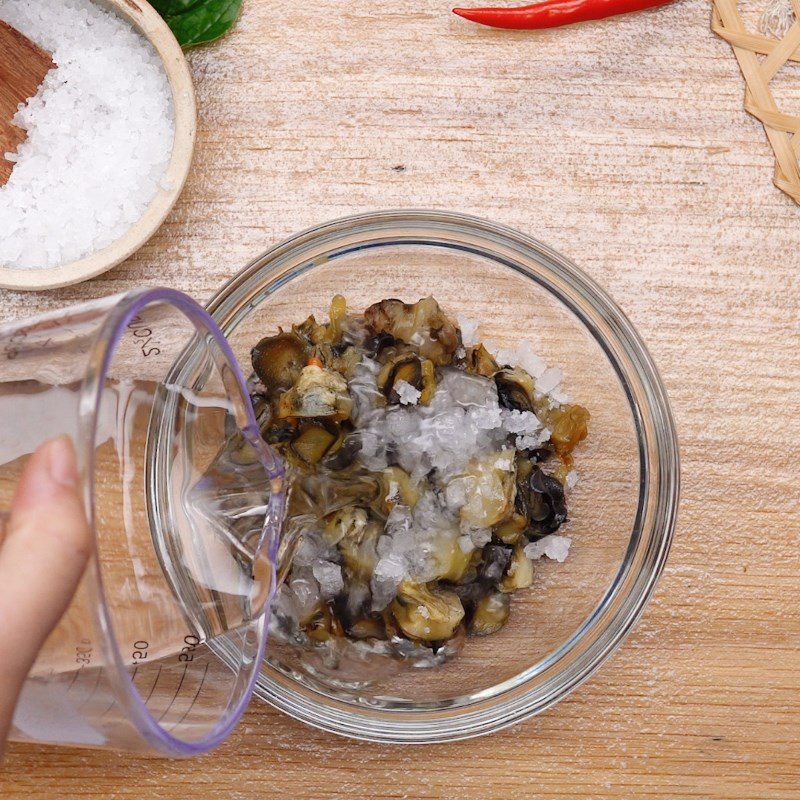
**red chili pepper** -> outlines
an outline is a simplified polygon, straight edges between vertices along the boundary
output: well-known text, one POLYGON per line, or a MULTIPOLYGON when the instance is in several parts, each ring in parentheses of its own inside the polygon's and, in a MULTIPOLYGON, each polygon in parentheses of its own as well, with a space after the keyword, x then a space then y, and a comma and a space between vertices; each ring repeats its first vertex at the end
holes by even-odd
POLYGON ((503 8, 453 8, 454 13, 470 21, 497 28, 528 30, 550 28, 580 22, 599 19, 667 4, 670 0, 543 0, 543 2, 519 7, 503 8))

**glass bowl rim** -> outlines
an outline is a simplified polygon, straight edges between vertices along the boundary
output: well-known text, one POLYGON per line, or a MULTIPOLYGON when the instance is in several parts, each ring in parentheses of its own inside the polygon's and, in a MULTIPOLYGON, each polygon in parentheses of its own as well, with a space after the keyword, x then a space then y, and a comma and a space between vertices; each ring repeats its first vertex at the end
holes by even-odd
POLYGON ((279 285, 284 286, 295 277, 348 253, 372 246, 450 246, 473 253, 529 278, 564 304, 595 340, 618 375, 636 425, 640 464, 639 508, 626 553, 616 577, 596 608, 562 645, 513 678, 473 696, 470 703, 421 704, 418 708, 386 708, 357 705, 315 690, 270 667, 268 676, 262 672, 254 694, 298 720, 324 730, 362 740, 397 743, 429 743, 464 739, 500 730, 549 708, 590 677, 624 640, 646 607, 666 562, 676 524, 680 479, 678 440, 666 390, 645 344, 621 309, 593 280, 568 259, 532 237, 505 226, 462 213, 421 209, 399 209, 355 214, 311 227, 273 246, 251 261, 213 296, 205 308, 227 336, 268 293, 259 290, 292 261, 299 263, 279 285), (588 637, 589 632, 594 636, 572 662, 554 671, 541 685, 524 688, 588 637), (641 520, 646 488, 655 489, 655 500, 648 503, 649 515, 646 531, 641 520), (642 563, 632 572, 632 560, 644 533, 647 551, 637 553, 642 563), (302 258, 305 252, 325 246, 326 257, 302 258), (606 332, 602 336, 586 318, 590 312, 606 332), (566 296, 542 280, 546 277, 573 294, 566 296), (617 608, 598 630, 596 626, 615 602, 617 608), (514 261, 514 255, 537 265, 536 269, 514 261), (633 388, 639 388, 643 401, 635 400, 633 388), (337 242, 349 245, 333 255, 337 242), (481 242, 481 251, 464 240, 481 242), (626 593, 619 594, 624 580, 628 582, 626 593), (627 372, 618 358, 628 359, 627 372))

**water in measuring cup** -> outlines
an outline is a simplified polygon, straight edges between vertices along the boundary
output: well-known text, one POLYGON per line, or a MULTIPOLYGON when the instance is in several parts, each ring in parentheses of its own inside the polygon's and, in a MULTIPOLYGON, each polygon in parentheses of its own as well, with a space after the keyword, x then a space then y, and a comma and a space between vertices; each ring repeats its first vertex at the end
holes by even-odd
MULTIPOLYGON (((234 428, 227 398, 186 396, 186 389, 134 381, 111 383, 104 390, 95 436, 95 522, 104 592, 109 604, 108 619, 123 665, 152 716, 168 731, 195 724, 198 738, 205 733, 206 722, 236 693, 238 677, 218 658, 221 650, 245 651, 253 646, 251 621, 268 601, 274 582, 270 560, 256 557, 264 530, 265 497, 264 473, 234 428), (153 408, 166 408, 170 403, 184 406, 179 418, 181 447, 154 420, 153 408)), ((62 622, 47 641, 32 674, 42 682, 29 682, 26 693, 42 691, 41 703, 30 697, 21 707, 34 712, 14 723, 32 739, 57 740, 54 724, 81 725, 81 719, 109 720, 119 713, 110 664, 114 656, 105 639, 112 633, 96 622, 99 599, 91 582, 85 580, 62 622), (36 718, 37 707, 47 718, 36 718)), ((48 385, 26 380, 0 396, 0 415, 18 421, 0 436, 0 505, 7 507, 26 455, 42 440, 63 431, 65 419, 77 419, 78 385, 48 385)), ((87 726, 84 744, 99 744, 96 726, 87 726)), ((77 442, 87 433, 77 430, 71 432, 77 442)))

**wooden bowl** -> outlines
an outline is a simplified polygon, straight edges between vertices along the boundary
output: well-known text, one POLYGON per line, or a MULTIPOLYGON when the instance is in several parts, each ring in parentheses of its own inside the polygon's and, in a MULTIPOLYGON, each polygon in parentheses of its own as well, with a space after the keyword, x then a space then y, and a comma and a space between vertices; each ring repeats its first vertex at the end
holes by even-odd
POLYGON ((58 267, 37 269, 20 269, 0 266, 0 287, 21 290, 41 290, 65 286, 89 279, 107 271, 133 254, 155 233, 174 205, 185 183, 191 163, 196 133, 196 107, 191 75, 181 48, 166 23, 148 3, 141 0, 95 0, 131 22, 136 29, 149 40, 162 60, 171 88, 174 106, 175 130, 172 154, 161 183, 170 189, 161 188, 137 222, 113 243, 83 258, 58 267))

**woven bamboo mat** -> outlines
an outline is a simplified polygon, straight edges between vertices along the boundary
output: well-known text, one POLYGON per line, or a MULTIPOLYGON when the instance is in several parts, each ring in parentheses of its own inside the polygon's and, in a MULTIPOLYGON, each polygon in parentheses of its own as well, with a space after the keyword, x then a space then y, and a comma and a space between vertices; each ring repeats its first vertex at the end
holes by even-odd
MULTIPOLYGON (((771 81, 788 61, 800 62, 800 0, 787 0, 783 24, 761 26, 778 33, 776 37, 751 33, 747 30, 739 11, 736 0, 713 0, 712 30, 731 44, 746 82, 745 109, 761 121, 774 152, 775 160, 774 184, 800 204, 800 166, 797 161, 800 150, 800 117, 782 112, 778 106, 770 86, 771 81)), ((779 7, 776 14, 781 15, 779 7)))

